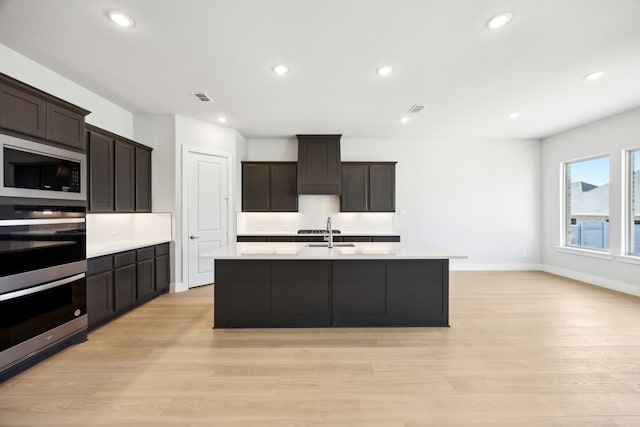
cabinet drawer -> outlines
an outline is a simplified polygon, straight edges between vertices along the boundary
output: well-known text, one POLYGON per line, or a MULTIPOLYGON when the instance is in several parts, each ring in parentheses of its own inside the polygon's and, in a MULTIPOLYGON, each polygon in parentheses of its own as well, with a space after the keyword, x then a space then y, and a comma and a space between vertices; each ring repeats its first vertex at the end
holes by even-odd
POLYGON ((110 255, 106 256, 96 258, 89 259, 87 265, 87 273, 89 276, 107 271, 113 269, 113 257, 110 255))
POLYGON ((162 255, 169 254, 169 243, 163 243, 165 244, 160 244, 155 246, 155 255, 158 256, 162 255))
POLYGON ((127 251, 129 252, 124 252, 113 255, 114 261, 114 268, 119 268, 128 265, 136 263, 136 251, 127 251))
POLYGON ((153 258, 154 256, 154 247, 147 247, 145 248, 137 249, 137 261, 141 261, 153 258))

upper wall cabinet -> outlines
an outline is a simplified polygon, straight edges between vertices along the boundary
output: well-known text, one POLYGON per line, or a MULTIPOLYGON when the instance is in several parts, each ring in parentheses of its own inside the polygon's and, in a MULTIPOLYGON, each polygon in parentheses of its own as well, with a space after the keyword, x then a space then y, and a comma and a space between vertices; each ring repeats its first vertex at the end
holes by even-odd
POLYGON ((342 162, 342 184, 343 192, 341 198, 341 212, 395 212, 395 162, 342 162))
POLYGON ((117 139, 114 143, 114 151, 115 159, 114 163, 115 171, 114 177, 115 191, 114 199, 115 201, 115 210, 119 212, 135 212, 135 180, 136 176, 135 163, 135 146, 124 141, 117 139))
POLYGON ((87 124, 88 165, 89 211, 94 213, 105 212, 151 212, 151 148, 87 124))
POLYGON ((296 162, 242 162, 242 210, 246 212, 297 212, 298 208, 296 188, 296 162))
POLYGON ((84 129, 85 117, 90 112, 18 81, 0 73, 0 127, 10 131, 39 138, 57 144, 61 144, 79 151, 85 151, 84 129))
POLYGON ((298 142, 297 189, 298 194, 337 195, 342 194, 341 164, 340 157, 340 141, 341 135, 297 135, 298 142))
POLYGON ((89 170, 88 177, 88 198, 89 210, 93 212, 113 212, 114 206, 114 141, 109 137, 97 132, 91 131, 87 131, 88 159, 89 170))
POLYGON ((151 212, 151 150, 149 149, 136 146, 135 151, 135 209, 139 212, 151 212))

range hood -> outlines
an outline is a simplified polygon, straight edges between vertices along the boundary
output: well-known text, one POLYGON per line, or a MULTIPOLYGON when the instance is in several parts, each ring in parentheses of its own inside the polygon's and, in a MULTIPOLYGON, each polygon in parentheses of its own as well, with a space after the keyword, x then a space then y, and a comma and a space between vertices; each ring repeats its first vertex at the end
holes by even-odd
POLYGON ((297 135, 298 143, 297 186, 298 195, 342 195, 342 189, 340 146, 341 135, 297 135))

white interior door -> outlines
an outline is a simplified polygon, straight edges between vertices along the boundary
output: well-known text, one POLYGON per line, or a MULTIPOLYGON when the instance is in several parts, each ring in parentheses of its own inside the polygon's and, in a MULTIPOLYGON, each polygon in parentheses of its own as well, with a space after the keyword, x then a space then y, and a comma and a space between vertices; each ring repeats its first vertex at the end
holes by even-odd
POLYGON ((218 156, 195 152, 187 152, 188 178, 188 288, 214 283, 214 264, 212 259, 199 258, 202 254, 228 244, 228 157, 218 156))

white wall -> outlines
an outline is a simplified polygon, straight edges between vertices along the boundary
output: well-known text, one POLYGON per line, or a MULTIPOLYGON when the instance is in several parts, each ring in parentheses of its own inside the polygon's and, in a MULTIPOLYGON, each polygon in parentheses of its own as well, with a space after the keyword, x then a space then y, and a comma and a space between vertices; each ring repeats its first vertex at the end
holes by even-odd
MULTIPOLYGON (((396 174, 396 204, 395 227, 404 242, 417 242, 453 250, 469 256, 468 260, 452 262, 452 267, 458 269, 535 269, 540 267, 540 142, 536 140, 419 140, 351 139, 342 137, 341 147, 342 161, 397 161, 396 174)), ((247 140, 247 160, 296 160, 297 150, 295 138, 278 140, 247 140)))
MULTIPOLYGON (((174 178, 176 171, 175 144, 175 115, 168 115, 136 114, 134 118, 135 129, 134 134, 134 140, 153 148, 152 155, 152 212, 166 212, 171 214, 171 240, 175 242, 177 227, 176 220, 176 209, 182 201, 176 200, 176 184, 174 178)), ((175 291, 175 282, 182 280, 175 274, 182 264, 176 253, 175 243, 170 245, 170 258, 172 262, 170 273, 171 290, 175 291)))
POLYGON ((0 71, 18 80, 92 112, 86 118, 86 122, 128 138, 133 138, 133 114, 125 109, 105 99, 18 53, 1 44, 0 45, 0 63, 2 67, 0 71))
POLYGON ((621 196, 622 156, 622 149, 640 146, 640 108, 592 123, 545 139, 542 145, 542 230, 542 262, 546 271, 640 296, 640 266, 621 262, 614 257, 621 254, 622 240, 621 196), (610 247, 613 256, 609 259, 601 259, 568 253, 558 252, 556 248, 560 243, 561 224, 560 201, 560 162, 567 161, 598 154, 608 154, 610 158, 610 247))

